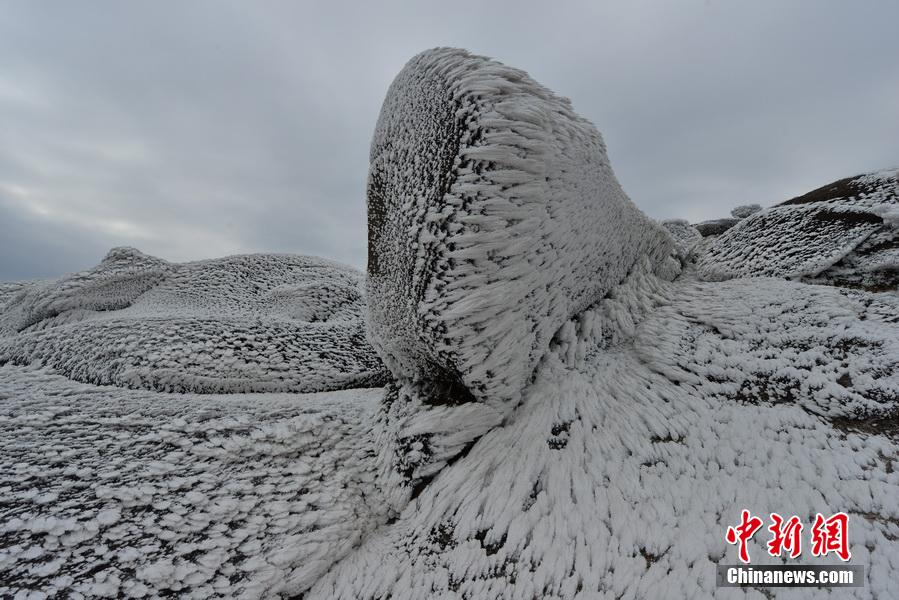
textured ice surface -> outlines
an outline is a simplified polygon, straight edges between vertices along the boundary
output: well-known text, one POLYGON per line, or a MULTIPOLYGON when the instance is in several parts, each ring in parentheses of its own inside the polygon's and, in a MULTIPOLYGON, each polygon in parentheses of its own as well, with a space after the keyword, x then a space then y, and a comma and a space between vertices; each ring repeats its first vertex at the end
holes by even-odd
POLYGON ((683 219, 671 219, 666 220, 661 223, 675 241, 678 256, 683 262, 693 255, 694 250, 702 240, 702 234, 693 226, 687 221, 683 219))
POLYGON ((573 112, 569 100, 560 98, 521 71, 461 50, 437 48, 414 57, 395 78, 385 99, 372 142, 368 190, 369 243, 368 286, 370 338, 399 385, 390 404, 389 427, 396 431, 397 469, 416 479, 430 476, 461 449, 503 419, 516 404, 555 332, 571 317, 616 286, 640 257, 648 257, 655 270, 673 277, 673 241, 661 227, 643 215, 625 195, 612 172, 601 137, 594 126, 573 112))
MULTIPOLYGON (((382 389, 311 395, 178 395, 79 384, 40 370, 0 367, 0 498, 6 519, 0 532, 0 595, 28 589, 89 596, 289 597, 309 588, 306 598, 609 598, 760 597, 753 590, 715 590, 713 562, 735 562, 735 548, 725 545, 724 532, 745 506, 757 514, 849 512, 853 562, 867 567, 867 587, 833 593, 838 597, 889 598, 899 563, 899 428, 896 421, 899 323, 896 297, 768 279, 707 283, 660 280, 645 263, 606 298, 563 325, 518 408, 430 481, 397 515, 388 508, 393 474, 383 471, 381 424, 388 397, 382 389)), ((774 597, 818 598, 826 590, 771 590, 774 597)), ((755 563, 766 562, 763 536, 749 548, 755 563)))
POLYGON ((894 217, 899 211, 899 170, 885 170, 843 179, 766 210, 750 214, 706 245, 697 262, 699 272, 705 279, 724 279, 740 276, 771 276, 814 279, 818 283, 833 283, 879 291, 895 288, 899 281, 899 224, 894 217))
POLYGON ((842 179, 816 189, 801 196, 785 201, 781 205, 799 205, 820 202, 844 205, 848 204, 869 209, 885 204, 899 207, 899 168, 893 168, 863 174, 842 179))
POLYGON ((759 204, 748 204, 746 205, 740 205, 731 210, 732 217, 739 219, 745 218, 763 209, 759 204))
POLYGON ((52 598, 157 598, 268 598, 293 595, 309 585, 361 539, 363 533, 388 519, 384 502, 378 500, 370 426, 381 390, 354 390, 324 394, 203 395, 158 393, 76 383, 45 371, 7 365, 0 370, 0 597, 11 598, 26 590, 52 598))
POLYGON ((0 362, 42 364, 78 381, 158 390, 209 393, 278 391, 320 391, 384 383, 384 369, 364 335, 363 273, 323 259, 285 255, 249 255, 175 265, 126 248, 116 248, 96 268, 55 281, 33 283, 7 295, 0 317, 0 362))
POLYGON ((832 206, 816 203, 807 205, 774 207, 748 217, 713 240, 697 262, 699 271, 704 278, 712 280, 743 276, 776 276, 792 278, 817 275, 838 261, 875 231, 881 229, 884 220, 875 214, 846 206, 832 206))
MULTIPOLYGON (((640 272, 566 328, 507 423, 482 436, 465 455, 439 473, 393 524, 381 528, 314 586, 308 598, 561 598, 764 598, 757 590, 715 589, 715 562, 736 563, 736 548, 725 544, 724 533, 744 507, 767 518, 769 511, 798 515, 807 523, 817 513, 848 512, 853 563, 866 566, 866 587, 832 591, 833 597, 884 598, 894 597, 899 561, 899 428, 896 418, 899 327, 894 296, 855 295, 774 279, 718 283, 664 282, 640 272), (873 312, 870 304, 886 303, 873 312)), ((789 590, 771 588, 767 597, 820 598, 832 595, 823 589, 789 590)), ((754 565, 768 562, 765 531, 750 544, 754 565)), ((807 549, 801 563, 814 563, 807 549)))
POLYGON ((569 101, 554 94, 521 71, 457 49, 436 49, 418 55, 403 68, 388 91, 373 137, 368 189, 370 330, 373 342, 396 378, 428 387, 428 394, 451 402, 473 397, 502 414, 514 405, 556 330, 569 318, 614 287, 642 255, 661 265, 674 249, 669 236, 630 202, 613 174, 601 136, 594 126, 573 112, 569 101))
POLYGON ((810 283, 828 284, 877 291, 896 291, 899 287, 899 225, 884 226, 857 246, 843 258, 815 277, 805 279, 810 283))

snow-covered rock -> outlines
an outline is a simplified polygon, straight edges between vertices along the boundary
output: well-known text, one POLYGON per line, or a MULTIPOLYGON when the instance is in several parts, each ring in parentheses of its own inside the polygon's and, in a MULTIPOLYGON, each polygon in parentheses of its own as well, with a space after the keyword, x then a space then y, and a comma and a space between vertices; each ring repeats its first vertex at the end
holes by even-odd
POLYGON ((719 280, 742 276, 775 276, 793 278, 816 275, 835 263, 882 226, 883 222, 878 215, 849 206, 829 206, 815 203, 810 205, 774 207, 746 218, 711 242, 697 262, 700 274, 707 280, 719 280))
POLYGON ((448 406, 479 403, 452 411, 467 416, 448 433, 454 448, 474 437, 457 430, 499 423, 521 399, 521 394, 557 330, 566 320, 611 290, 644 255, 661 271, 673 252, 672 238, 631 203, 614 177, 599 131, 573 111, 570 104, 520 71, 462 50, 442 48, 421 53, 407 64, 388 89, 372 142, 368 189, 369 243, 368 287, 370 340, 401 385, 396 419, 416 421, 406 429, 422 434, 449 421, 446 416, 428 417, 432 407, 442 415, 448 406), (413 410, 405 406, 410 402, 422 403, 413 410))
POLYGON ((702 240, 702 234, 693 226, 687 221, 683 219, 669 219, 661 222, 662 227, 665 228, 675 241, 678 256, 683 261, 688 260, 692 255, 694 250, 702 240))
POLYGON ((697 262, 699 273, 706 279, 724 279, 741 276, 774 276, 790 278, 803 278, 820 283, 833 283, 871 289, 895 289, 899 281, 899 229, 890 216, 899 209, 899 170, 886 170, 843 179, 768 209, 751 214, 707 244, 697 262))
POLYGON ((312 585, 332 564, 361 542, 363 534, 386 522, 391 513, 379 496, 371 426, 382 390, 361 389, 319 394, 239 394, 217 395, 174 394, 81 384, 43 370, 7 365, 0 368, 0 546, 0 598, 18 598, 43 592, 47 598, 182 598, 263 599, 293 596, 312 585))
POLYGON ((762 210, 762 207, 758 204, 748 204, 746 205, 740 205, 731 210, 731 217, 738 219, 742 219, 762 210))
MULTIPOLYGON (((500 409, 515 403, 552 336, 565 320, 608 292, 643 255, 660 265, 672 251, 671 239, 628 200, 612 172, 602 139, 594 126, 573 112, 569 100, 560 98, 519 70, 457 49, 438 49, 419 54, 406 65, 390 87, 373 137, 368 189, 369 227, 369 305, 371 338, 395 376, 405 382, 427 381, 433 388, 463 386, 472 397, 500 409)), ((435 402, 460 400, 434 397, 435 402)))
MULTIPOLYGON (((379 529, 315 584, 306 598, 413 600, 417 598, 583 599, 588 598, 759 598, 758 590, 715 588, 715 563, 736 563, 736 548, 725 543, 725 530, 738 522, 742 507, 767 518, 768 513, 795 514, 808 524, 816 513, 849 513, 852 563, 865 566, 866 587, 834 590, 833 597, 892 598, 899 557, 899 442, 899 328, 896 299, 772 279, 736 280, 722 283, 664 282, 645 268, 567 326, 507 422, 483 435, 467 453, 441 471, 393 523, 379 529)), ((768 597, 818 599, 830 590, 770 588, 768 597)), ((753 565, 785 562, 768 556, 762 531, 750 544, 753 565)), ((814 560, 806 548, 801 564, 839 563, 835 556, 814 560)))
POLYGON ((113 311, 127 307, 140 295, 157 284, 173 271, 173 266, 165 261, 146 255, 135 249, 126 247, 112 249, 97 267, 56 280, 38 282, 31 286, 23 287, 19 293, 7 299, 8 303, 0 317, 0 334, 21 331, 40 322, 77 311, 113 311))
POLYGON ((319 391, 383 384, 386 380, 384 368, 366 339, 364 328, 364 275, 354 269, 321 259, 286 255, 250 255, 181 264, 168 263, 132 249, 113 249, 97 268, 51 282, 33 284, 13 293, 0 314, 0 362, 44 365, 78 381, 166 391, 209 393, 297 391, 319 391))
POLYGON ((899 168, 890 168, 841 179, 784 202, 780 205, 791 206, 822 202, 830 204, 852 205, 872 210, 881 205, 899 206, 899 168))

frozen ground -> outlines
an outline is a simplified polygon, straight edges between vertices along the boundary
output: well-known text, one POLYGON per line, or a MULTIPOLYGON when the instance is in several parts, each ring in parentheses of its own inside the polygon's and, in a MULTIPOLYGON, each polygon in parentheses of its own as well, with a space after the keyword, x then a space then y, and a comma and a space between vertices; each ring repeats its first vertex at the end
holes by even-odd
MULTIPOLYGON (((683 220, 657 225, 641 215, 614 180, 600 135, 562 100, 519 71, 458 50, 438 49, 413 58, 387 95, 373 146, 369 199, 370 260, 367 299, 359 272, 317 259, 266 254, 176 265, 118 248, 96 269, 57 281, 0 285, 0 598, 135 597, 359 599, 832 598, 899 598, 899 301, 894 280, 896 172, 851 177, 769 210, 742 206, 728 228, 701 233, 683 220), (736 563, 736 548, 725 543, 726 528, 737 523, 741 512, 795 514, 808 524, 815 513, 849 513, 851 562, 866 568, 866 587, 847 589, 715 589, 715 563, 736 563), (528 235, 505 235, 509 226, 528 235)), ((753 564, 769 563, 762 531, 749 545, 753 564)))
POLYGON ((312 583, 338 555, 360 541, 361 533, 384 520, 384 507, 364 495, 370 486, 373 459, 363 453, 374 444, 362 442, 382 391, 376 388, 325 394, 246 394, 214 395, 170 394, 77 383, 46 371, 8 365, 0 369, 0 501, 3 517, 0 526, 0 597, 112 597, 261 598, 292 594, 312 583))

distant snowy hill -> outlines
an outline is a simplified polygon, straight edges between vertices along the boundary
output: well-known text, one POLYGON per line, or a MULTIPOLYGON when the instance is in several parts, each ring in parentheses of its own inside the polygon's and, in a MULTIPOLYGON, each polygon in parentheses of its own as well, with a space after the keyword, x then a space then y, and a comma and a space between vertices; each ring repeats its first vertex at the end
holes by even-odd
MULTIPOLYGON (((389 88, 373 138, 368 190, 369 262, 367 275, 318 258, 258 254, 176 265, 127 249, 114 249, 97 268, 54 281, 0 284, 0 598, 264 598, 421 600, 715 598, 895 598, 899 567, 899 297, 895 280, 897 172, 887 171, 851 178, 774 207, 745 206, 707 228, 678 219, 656 224, 640 212, 617 183, 600 133, 564 100, 521 71, 463 50, 439 47, 412 58, 389 88), (817 514, 847 513, 851 564, 865 567, 865 587, 838 589, 717 589, 714 565, 737 563, 737 550, 724 536, 745 509, 767 520, 769 514, 796 515, 808 526, 817 514)), ((844 564, 834 555, 796 559, 768 556, 764 530, 747 544, 753 564, 844 564)))
POLYGON ((210 393, 323 391, 382 384, 386 374, 377 355, 365 339, 363 273, 323 259, 286 255, 247 255, 182 264, 169 263, 128 248, 116 248, 94 269, 52 281, 19 284, 6 289, 0 315, 0 363, 45 365, 76 381, 163 391, 210 393))

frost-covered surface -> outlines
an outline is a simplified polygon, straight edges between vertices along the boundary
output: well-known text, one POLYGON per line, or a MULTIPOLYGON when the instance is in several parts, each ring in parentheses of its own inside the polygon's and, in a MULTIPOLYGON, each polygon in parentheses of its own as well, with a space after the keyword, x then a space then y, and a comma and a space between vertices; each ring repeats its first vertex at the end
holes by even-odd
MULTIPOLYGON (((899 326, 895 321, 896 300, 891 296, 855 295, 778 280, 667 284, 643 272, 564 328, 520 406, 505 425, 486 433, 466 454, 436 476, 393 524, 380 529, 317 583, 308 598, 712 598, 764 598, 757 590, 715 589, 715 562, 736 563, 736 549, 725 544, 724 530, 738 521, 741 507, 763 516, 775 511, 810 519, 816 513, 849 512, 853 563, 866 566, 866 588, 833 591, 833 597, 893 598, 899 565, 899 431, 896 420, 899 326)), ((830 594, 824 589, 786 590, 771 588, 768 597, 819 598, 830 594)), ((749 548, 755 564, 767 563, 763 534, 749 548)))
POLYGON ((38 280, 25 280, 21 281, 0 281, 0 309, 12 298, 24 290, 41 282, 38 280))
MULTIPOLYGON (((24 588, 99 596, 150 597, 173 592, 182 597, 290 597, 310 588, 304 598, 607 598, 762 597, 752 590, 715 590, 713 562, 735 562, 735 548, 725 545, 724 532, 745 506, 757 514, 849 512, 852 563, 866 566, 867 587, 833 592, 838 597, 889 598, 899 565, 899 432, 896 417, 899 328, 899 301, 892 295, 840 290, 772 279, 705 283, 659 280, 645 263, 608 297, 561 328, 519 407, 440 473, 397 516, 387 508, 393 485, 380 460, 385 391, 365 390, 315 395, 176 395, 98 387, 19 367, 0 367, 0 496, 5 516, 0 574, 9 595, 24 588)), ((819 598, 827 590, 771 590, 772 597, 819 598)), ((766 562, 763 536, 749 548, 755 564, 766 562)))
POLYGON ((839 261, 816 277, 805 279, 809 283, 826 284, 877 291, 899 290, 899 226, 894 225, 890 227, 885 227, 870 236, 839 261))
POLYGON ((625 195, 612 172, 601 137, 594 126, 573 112, 569 100, 560 98, 521 71, 460 49, 435 49, 414 57, 395 78, 385 99, 372 142, 368 189, 369 242, 368 289, 370 338, 400 386, 387 418, 396 435, 397 469, 417 479, 431 475, 462 448, 502 420, 515 405, 556 330, 569 318, 615 286, 640 257, 648 256, 656 271, 673 276, 673 242, 664 230, 640 212, 625 195))
POLYGON ((899 206, 899 168, 891 168, 858 175, 842 179, 816 189, 801 196, 785 201, 781 205, 798 205, 822 202, 830 204, 851 205, 866 209, 871 209, 883 205, 899 206))
POLYGON ((878 215, 846 206, 830 206, 817 203, 809 205, 774 207, 746 218, 711 242, 697 261, 698 270, 705 279, 718 280, 744 276, 776 276, 792 278, 817 275, 841 259, 875 231, 880 230, 884 222, 878 215))
POLYGON ((669 237, 630 202, 612 172, 601 136, 594 126, 573 112, 571 105, 521 71, 458 49, 436 49, 415 56, 391 84, 380 115, 372 143, 368 191, 369 223, 369 291, 372 339, 394 375, 408 381, 424 380, 436 387, 464 387, 468 393, 502 414, 515 402, 558 327, 620 281, 639 257, 647 255, 661 265, 673 250, 669 237))
POLYGON ((127 248, 116 248, 96 268, 55 281, 35 283, 9 295, 0 315, 0 363, 42 364, 78 381, 166 391, 210 393, 281 391, 320 391, 382 384, 386 378, 383 366, 364 336, 363 275, 355 270, 323 259, 286 255, 249 255, 174 265, 127 248))
POLYGON ((891 169, 843 179, 763 211, 754 212, 708 243, 697 260, 699 274, 710 280, 744 276, 773 276, 805 279, 811 282, 858 287, 875 291, 895 289, 899 279, 899 170, 891 169))
POLYGON ((702 242, 702 234, 693 226, 687 221, 683 219, 671 219, 662 221, 661 225, 665 228, 675 241, 678 257, 684 261, 691 257, 698 244, 702 242))
POLYGON ((370 426, 381 390, 356 390, 312 395, 176 395, 75 383, 44 371, 7 365, 0 370, 0 597, 11 598, 28 589, 38 598, 147 598, 165 596, 183 598, 267 598, 292 595, 309 586, 371 529, 388 519, 384 503, 378 500, 370 426))

